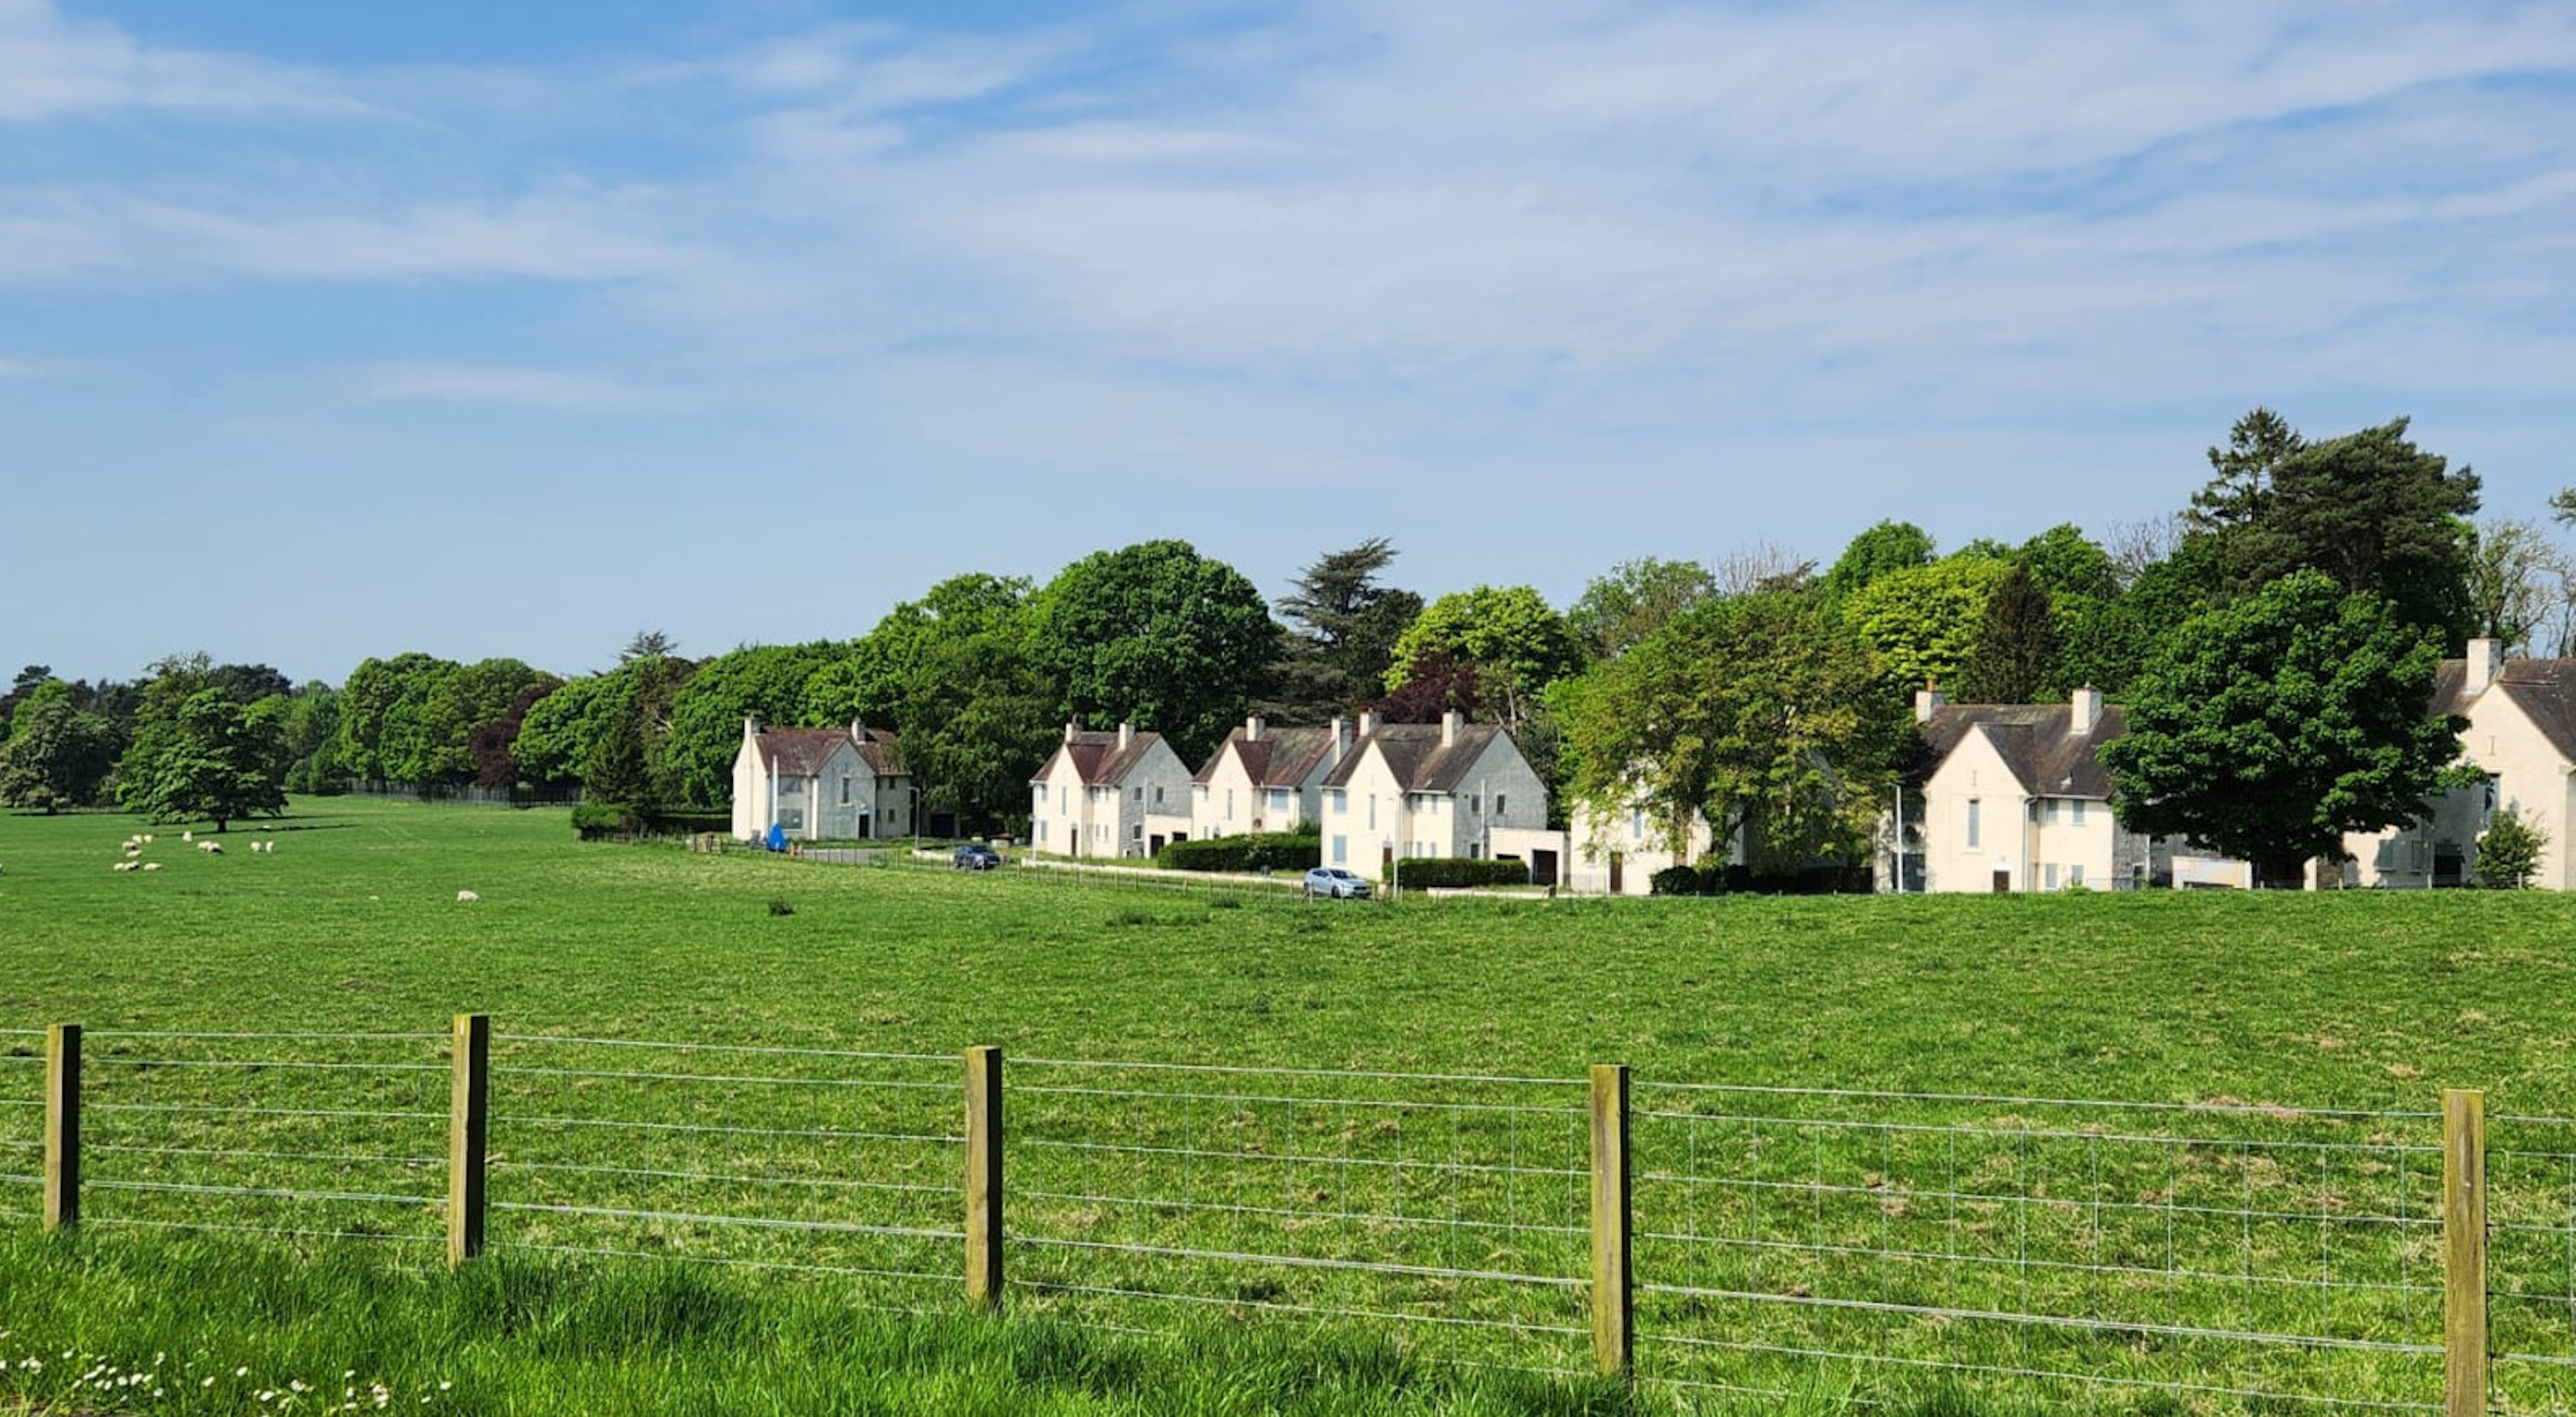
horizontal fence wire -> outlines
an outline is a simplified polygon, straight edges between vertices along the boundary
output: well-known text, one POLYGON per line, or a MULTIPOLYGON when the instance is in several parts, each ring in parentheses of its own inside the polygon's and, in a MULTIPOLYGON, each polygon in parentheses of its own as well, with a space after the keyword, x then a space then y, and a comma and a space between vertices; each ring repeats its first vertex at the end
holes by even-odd
POLYGON ((1931 1372, 1988 1400, 2089 1406, 2116 1392, 2119 1401, 2429 1408, 2441 1399, 2441 1135, 2433 1114, 2087 1103, 1971 1095, 1640 1084, 1632 1118, 1640 1368, 1661 1380, 1775 1394, 1827 1385, 1850 1403, 1898 1402, 1931 1372))
POLYGON ((276 1031, 89 1030, 82 1046, 83 1225, 274 1235, 300 1241, 364 1239, 412 1243, 443 1242, 450 1067, 445 1034, 276 1031))
POLYGON ((567 1256, 652 1257, 863 1282, 856 1301, 897 1310, 956 1300, 963 1234, 962 1059, 957 1055, 496 1034, 490 1066, 489 1185, 492 1233, 511 1247, 567 1256))
POLYGON ((1583 1080, 1014 1058, 1006 1069, 1013 1302, 1107 1328, 1175 1325, 1208 1315, 1405 1332, 1411 1345, 1446 1358, 1525 1369, 1579 1371, 1588 1366, 1588 1124, 1583 1080))
POLYGON ((2498 1400, 2512 1410, 2568 1410, 2576 1407, 2576 1119, 2507 1115, 2491 1118, 2487 1135, 2489 1311, 2492 1380, 2498 1400))

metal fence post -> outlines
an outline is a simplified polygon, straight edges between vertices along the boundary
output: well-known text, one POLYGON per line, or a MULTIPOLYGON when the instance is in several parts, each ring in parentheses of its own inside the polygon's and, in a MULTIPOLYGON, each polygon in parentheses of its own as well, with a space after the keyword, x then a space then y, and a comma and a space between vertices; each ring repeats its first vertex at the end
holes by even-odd
POLYGON ((1633 1372, 1633 1288, 1631 1266, 1630 1075, 1626 1065, 1603 1064, 1590 1068, 1592 1323, 1594 1349, 1601 1373, 1626 1376, 1633 1372))
POLYGON ((462 1013, 453 1019, 447 1225, 447 1259, 452 1269, 483 1253, 485 1232, 486 1169, 489 1111, 488 1071, 490 1036, 488 1016, 462 1013))
POLYGON ((2489 1393, 2487 1223, 2484 1096, 2481 1091, 2450 1089, 2443 1093, 2443 1181, 2445 1417, 2485 1417, 2489 1393))
POLYGON ((1001 1305, 1004 1282, 1003 1061, 999 1047, 979 1046, 966 1050, 965 1215, 966 1291, 970 1304, 989 1309, 1001 1305))
POLYGON ((59 1023, 49 1027, 47 1036, 41 1227, 49 1231, 75 1228, 78 1224, 81 1175, 81 1025, 59 1023))

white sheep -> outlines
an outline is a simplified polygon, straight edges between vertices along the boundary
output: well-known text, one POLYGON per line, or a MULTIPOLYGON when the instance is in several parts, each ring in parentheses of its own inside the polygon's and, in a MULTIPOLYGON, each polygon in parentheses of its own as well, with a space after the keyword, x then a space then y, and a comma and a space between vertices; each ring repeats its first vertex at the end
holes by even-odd
POLYGON ((456 900, 461 903, 479 902, 481 898, 479 894, 471 890, 460 890, 457 894, 456 900))
POLYGON ((122 873, 133 871, 138 869, 140 863, 129 861, 121 861, 113 864, 112 868, 115 872, 122 873))
POLYGON ((196 844, 198 850, 210 855, 223 855, 224 851, 222 844, 214 841, 207 841, 196 844))
POLYGON ((144 862, 140 864, 140 869, 145 872, 156 872, 162 869, 162 864, 158 862, 144 862))
POLYGON ((148 845, 155 840, 154 834, 146 833, 141 836, 141 840, 148 845))
POLYGON ((183 830, 182 839, 183 843, 194 842, 193 830, 183 830))

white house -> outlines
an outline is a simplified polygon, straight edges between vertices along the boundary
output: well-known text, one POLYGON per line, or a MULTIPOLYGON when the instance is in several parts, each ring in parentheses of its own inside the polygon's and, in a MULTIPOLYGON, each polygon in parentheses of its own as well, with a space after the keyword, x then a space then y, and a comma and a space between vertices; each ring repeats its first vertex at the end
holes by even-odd
POLYGON ((1150 857, 1168 841, 1189 834, 1191 772, 1161 735, 1121 723, 1115 732, 1087 731, 1069 721, 1062 742, 1031 781, 1031 847, 1038 852, 1079 857, 1150 857))
POLYGON ((1285 832, 1319 817, 1324 779, 1350 745, 1349 721, 1336 718, 1330 727, 1274 727, 1256 715, 1231 733, 1194 777, 1191 802, 1192 834, 1199 839, 1257 832, 1285 832))
MULTIPOLYGON (((1598 813, 1579 801, 1570 809, 1569 834, 1574 855, 1568 882, 1572 889, 1586 894, 1649 895, 1651 875, 1676 864, 1696 865, 1713 850, 1713 835, 1704 817, 1694 812, 1687 834, 1686 855, 1678 860, 1671 854, 1665 824, 1643 805, 1614 814, 1598 813)), ((1731 841, 1727 856, 1730 862, 1742 861, 1741 843, 1731 841)))
POLYGON ((773 823, 793 840, 842 840, 901 837, 914 830, 912 787, 895 735, 854 721, 848 729, 763 729, 755 717, 746 717, 742 742, 732 772, 732 836, 747 841, 764 837, 773 823))
MULTIPOLYGON (((2576 819, 2576 659, 2505 659, 2500 640, 2472 639, 2465 659, 2443 661, 2437 677, 2431 712, 2465 718, 2460 761, 2485 773, 2486 781, 2433 797, 2422 820, 2400 829, 2346 836, 2341 885, 2412 889, 2465 883, 2474 869, 2477 839, 2497 811, 2509 807, 2545 838, 2531 884, 2546 889, 2576 889, 2576 857, 2567 838, 2576 819)), ((2338 884, 2329 874, 2316 884, 2338 884)))
POLYGON ((2110 808, 2112 784, 2096 750, 2125 730, 2123 709, 2104 703, 2098 689, 2077 689, 2070 703, 2049 705, 1951 705, 1932 689, 1917 693, 1916 717, 1933 764, 1907 803, 1915 809, 1905 834, 1921 844, 1919 866, 1908 862, 1908 882, 1930 892, 2004 892, 2068 888, 2126 889, 2171 883, 2174 867, 2169 843, 2120 828, 2110 808))
POLYGON ((1437 724, 1384 724, 1374 712, 1361 714, 1356 738, 1321 782, 1322 849, 1324 864, 1381 870, 1397 857, 1489 857, 1497 834, 1543 832, 1547 821, 1546 787, 1507 733, 1492 725, 1469 724, 1454 711, 1437 724))

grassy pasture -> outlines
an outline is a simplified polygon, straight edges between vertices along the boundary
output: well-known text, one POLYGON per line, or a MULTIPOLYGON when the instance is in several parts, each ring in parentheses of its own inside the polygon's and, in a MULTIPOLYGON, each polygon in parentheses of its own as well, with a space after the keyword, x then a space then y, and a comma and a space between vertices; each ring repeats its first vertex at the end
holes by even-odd
MULTIPOLYGON (((2267 1405, 2230 1389, 2411 1403, 2438 1393, 2438 1364, 2393 1349, 2438 1336, 2437 1131, 2425 1117, 2324 1115, 2430 1111, 2442 1085, 2484 1086, 2497 1114, 2576 1112, 2568 935, 2576 905, 2550 896, 2169 894, 1891 900, 1343 903, 1071 881, 1045 873, 850 868, 573 843, 564 814, 323 801, 204 857, 156 828, 159 873, 112 873, 128 818, 0 819, 0 1031, 71 1019, 98 1030, 436 1033, 460 1009, 496 1019, 495 1244, 528 1273, 619 1263, 535 1247, 833 1267, 813 1283, 936 1312, 955 1298, 956 1051, 995 1042, 1010 1056, 1015 1310, 1100 1324, 1197 1331, 1277 1310, 1401 1337, 1413 1352, 1556 1369, 1583 1364, 1581 1291, 1523 1280, 1583 1275, 1583 1068, 1619 1060, 1637 1079, 1642 1368, 1704 1387, 1651 1386, 1645 1401, 1763 1409, 1840 1394, 1987 1409, 2238 1411, 2267 1405), (1105 1061, 1538 1079, 1437 1081, 1076 1066, 1105 1061), (638 1040, 897 1054, 868 1060, 536 1040, 638 1040), (1785 1302, 1853 1295, 1945 1311, 1939 1320, 1785 1302), (2206 1330, 2343 1338, 2326 1350, 2210 1342, 2206 1330), (2276 1109, 2179 1112, 1980 1100, 1998 1097, 2276 1109), (2138 1388, 1995 1375, 1996 1369, 2137 1377, 2138 1388), (1977 1315, 2059 1313, 2083 1322, 2041 1331, 1977 1315), (1328 1263, 1281 1268, 1216 1257, 1283 1253, 1328 1263), (1841 1090, 1835 1094, 1694 1091, 1682 1084, 1841 1090), (1801 1357, 1869 1350, 1869 1364, 1801 1357)), ((241 1186, 362 1198, 322 1202, 147 1188, 93 1193, 94 1247, 184 1221, 387 1237, 423 1265, 433 1258, 445 1081, 439 1037, 272 1042, 97 1037, 91 1055, 93 1177, 133 1187, 241 1186)), ((2576 1140, 2557 1127, 2498 1125, 2499 1346, 2565 1355, 2576 1259, 2566 1251, 2576 1140)), ((0 1267, 100 1289, 99 1315, 119 1314, 117 1255, 71 1261, 20 1245, 0 1267)), ((2555 1368, 2505 1364, 2498 1380, 2520 1408, 2567 1400, 2555 1368)), ((33 1038, 0 1033, 0 1098, 34 1096, 33 1038)), ((0 1174, 22 1173, 33 1113, 0 1105, 0 1174)), ((1414 1389, 1431 1406, 1585 1399, 1414 1389)), ((807 1303, 782 1267, 742 1303, 807 1303)), ((0 1213, 32 1207, 32 1192, 0 1183, 0 1213)))

